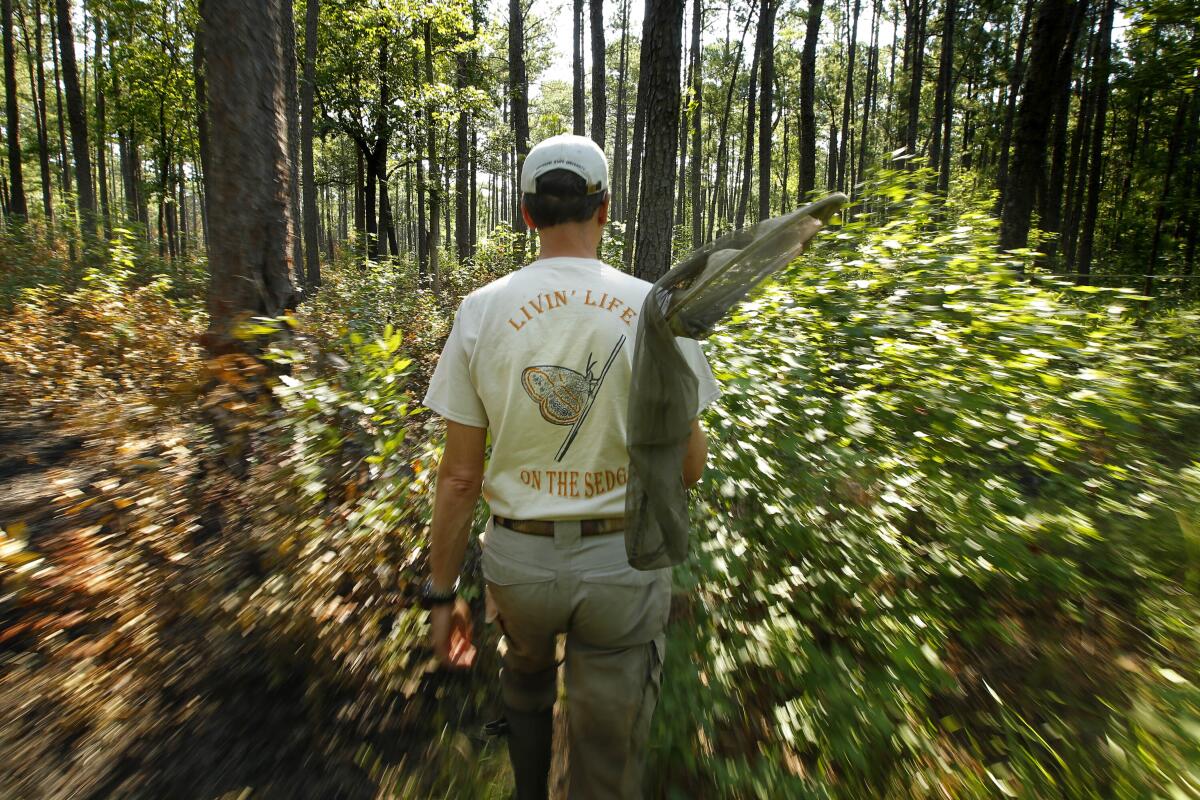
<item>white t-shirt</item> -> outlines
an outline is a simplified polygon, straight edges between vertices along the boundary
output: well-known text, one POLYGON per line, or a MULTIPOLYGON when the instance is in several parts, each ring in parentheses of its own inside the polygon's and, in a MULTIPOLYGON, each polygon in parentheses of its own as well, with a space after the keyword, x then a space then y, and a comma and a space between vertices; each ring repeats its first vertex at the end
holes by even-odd
MULTIPOLYGON (((629 458, 625 443, 628 393, 640 309, 651 284, 607 266, 597 259, 561 257, 538 260, 470 294, 462 302, 423 403, 451 422, 490 429, 492 453, 485 472, 483 492, 494 514, 516 519, 568 520, 623 516, 629 458)), ((679 338, 680 347, 699 379, 699 412, 719 396, 719 388, 697 341, 679 338)))

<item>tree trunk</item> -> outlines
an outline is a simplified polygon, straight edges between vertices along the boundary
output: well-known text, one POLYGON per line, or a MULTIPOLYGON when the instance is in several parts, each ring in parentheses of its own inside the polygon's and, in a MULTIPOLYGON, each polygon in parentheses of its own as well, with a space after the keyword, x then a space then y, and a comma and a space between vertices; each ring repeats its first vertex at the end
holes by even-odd
POLYGON ((86 240, 95 235, 95 204, 88 138, 86 113, 76 66, 74 39, 70 16, 70 0, 56 0, 59 52, 62 64, 62 77, 64 82, 74 157, 80 223, 86 240))
MULTIPOLYGON (((296 49, 296 33, 293 0, 280 0, 283 17, 283 41, 285 64, 285 79, 287 126, 291 197, 290 206, 294 214, 301 214, 301 146, 298 71, 298 61, 296 49)), ((295 287, 301 291, 305 282, 305 273, 303 249, 303 238, 298 226, 292 239, 292 265, 295 287)))
POLYGON ((775 30, 775 19, 778 7, 776 0, 763 0, 762 11, 759 20, 762 52, 760 56, 761 70, 761 99, 759 111, 759 146, 758 151, 759 185, 758 220, 768 219, 771 214, 771 197, 772 131, 775 78, 774 48, 775 30))
MULTIPOLYGON (((469 111, 460 108, 457 115, 456 124, 455 195, 455 222, 454 226, 456 258, 461 265, 470 255, 470 210, 468 173, 470 166, 470 154, 468 141, 469 121, 469 111)), ((468 56, 464 53, 459 53, 456 57, 456 87, 460 93, 468 86, 468 56)))
POLYGON ((99 189, 100 211, 104 234, 107 240, 112 237, 112 226, 109 205, 107 157, 108 139, 105 98, 105 78, 103 52, 104 27, 102 22, 98 17, 95 21, 95 67, 95 85, 97 172, 99 189))
POLYGON ((310 293, 321 285, 317 196, 313 147, 314 143, 314 122, 315 68, 320 7, 320 0, 306 0, 303 72, 300 101, 301 111, 302 184, 303 190, 303 223, 305 284, 310 293))
MULTIPOLYGON (((429 239, 428 248, 430 273, 434 292, 441 293, 441 279, 438 260, 438 249, 440 242, 440 197, 441 191, 439 165, 437 160, 436 139, 432 105, 426 105, 425 116, 427 140, 427 156, 429 167, 428 185, 429 197, 429 239)), ((432 22, 426 21, 424 27, 424 72, 425 82, 428 87, 433 87, 432 22)))
POLYGON ((757 83, 762 55, 764 48, 762 18, 769 16, 769 7, 771 0, 763 0, 753 54, 747 94, 744 145, 742 160, 740 188, 734 226, 736 230, 744 227, 750 192, 753 163, 753 152, 756 119, 755 108, 758 90, 757 83))
POLYGON ((615 125, 613 177, 612 183, 615 190, 612 203, 612 218, 624 221, 628 220, 625 210, 627 204, 628 154, 628 145, 627 94, 629 0, 623 0, 621 16, 622 31, 619 55, 615 125))
POLYGON ((9 214, 22 220, 27 219, 28 211, 24 189, 19 132, 19 111, 18 104, 12 0, 1 0, 0 7, 2 13, 6 106, 6 131, 8 150, 10 185, 9 214))
POLYGON ((810 0, 800 71, 800 147, 798 181, 801 201, 816 188, 816 142, 815 87, 816 53, 820 29, 823 0, 810 0))
POLYGON ((1172 181, 1178 162, 1184 122, 1187 118, 1190 104, 1195 102, 1195 94, 1187 94, 1186 99, 1181 98, 1178 103, 1168 147, 1167 171, 1162 178, 1162 190, 1155 211, 1155 222, 1150 254, 1146 268, 1146 274, 1143 292, 1147 295, 1153 295, 1155 288, 1155 277, 1158 271, 1158 262, 1161 250, 1162 230, 1168 205, 1172 195, 1172 181))
MULTIPOLYGON (((1041 227, 1048 233, 1058 234, 1063 230, 1062 219, 1064 186, 1067 150, 1067 127, 1070 108, 1072 75, 1074 68, 1077 41, 1085 16, 1084 9, 1081 4, 1075 8, 1071 30, 1058 65, 1057 88, 1051 163, 1045 190, 1041 194, 1042 199, 1040 211, 1041 227)), ((1060 243, 1061 235, 1049 236, 1043 247, 1043 255, 1038 262, 1047 265, 1053 263, 1060 243)), ((1077 158, 1071 165, 1072 175, 1077 167, 1077 158)))
POLYGON ((837 162, 837 176, 836 185, 841 192, 846 190, 847 179, 849 133, 851 129, 851 111, 854 101, 854 72, 857 43, 857 29, 861 11, 861 0, 854 0, 849 37, 845 89, 843 96, 843 103, 841 127, 842 137, 839 146, 837 162))
POLYGON ((1074 0, 1042 0, 1033 27, 1028 70, 1023 89, 1018 120, 1016 125, 1010 175, 1006 191, 1000 233, 1000 246, 1007 250, 1022 248, 1027 245, 1035 188, 1044 169, 1046 144, 1053 105, 1047 102, 1047 97, 1053 97, 1053 84, 1059 59, 1068 40, 1075 4, 1074 0))
MULTIPOLYGON (((625 223, 623 260, 626 271, 633 271, 637 229, 641 222, 638 216, 640 204, 641 179, 643 163, 647 109, 646 105, 645 72, 641 72, 635 104, 633 137, 630 148, 630 170, 625 210, 625 223)), ((646 55, 640 59, 640 70, 646 67, 646 55)), ((664 168, 673 175, 673 165, 668 165, 664 168)), ((648 32, 643 24, 643 37, 648 32)))
POLYGON ((1016 54, 1009 71, 1008 81, 1009 85, 1006 99, 999 150, 999 161, 997 173, 997 186, 999 190, 996 208, 996 214, 1003 208, 1004 192, 1006 188, 1013 127, 1018 95, 1022 85, 1025 67, 1025 50, 1034 0, 1025 0, 1018 37, 1016 54))
POLYGON ((356 145, 355 149, 356 155, 355 169, 354 204, 354 227, 360 248, 364 246, 367 234, 365 201, 366 189, 364 155, 361 147, 356 145))
POLYGON ((1086 283, 1090 274, 1101 187, 1104 139, 1109 95, 1109 78, 1111 55, 1111 40, 1115 9, 1115 0, 1105 0, 1101 16, 1096 56, 1094 61, 1092 82, 1095 95, 1094 120, 1091 135, 1089 178, 1086 203, 1075 271, 1080 273, 1080 283, 1086 283))
POLYGON ((702 154, 702 133, 703 95, 701 33, 703 25, 703 0, 693 0, 691 47, 692 55, 692 92, 693 102, 691 131, 693 152, 690 176, 692 243, 693 248, 700 246, 703 241, 703 201, 701 183, 703 161, 702 154))
POLYGON ((583 41, 584 37, 583 24, 584 15, 583 0, 573 0, 573 40, 572 63, 573 80, 572 85, 572 107, 573 133, 580 136, 585 135, 586 112, 584 64, 583 55, 583 41))
POLYGON ((592 77, 591 82, 591 137, 603 151, 605 146, 607 105, 606 94, 606 78, 603 0, 589 0, 590 20, 592 77))
MULTIPOLYGON (((909 81, 907 105, 907 119, 905 139, 905 146, 910 157, 917 154, 918 129, 923 76, 926 27, 929 8, 929 0, 905 0, 905 37, 906 57, 911 52, 909 64, 909 81)), ((911 159, 905 163, 910 168, 914 165, 911 159)))
MULTIPOLYGON (((528 87, 524 51, 524 24, 521 0, 509 0, 509 90, 512 114, 515 162, 513 166, 515 175, 519 176, 521 166, 529 150, 528 87)), ((525 240, 527 228, 519 212, 514 215, 513 228, 517 235, 515 244, 514 263, 522 262, 526 256, 525 240)))
POLYGON ((284 27, 293 21, 284 15, 284 0, 202 0, 200 10, 206 30, 222 32, 206 39, 207 107, 210 129, 206 203, 210 229, 208 310, 210 320, 204 343, 214 354, 239 349, 231 330, 243 314, 276 317, 295 300, 291 277, 293 213, 289 206, 291 196, 286 99, 287 84, 284 27))
POLYGON ((955 19, 957 14, 957 0, 947 0, 943 12, 943 30, 939 69, 934 128, 930 158, 930 167, 936 171, 936 188, 943 193, 948 192, 951 146, 951 138, 953 114, 953 74, 955 19))
POLYGON ((635 274, 642 279, 653 281, 666 272, 670 265, 672 245, 672 216, 675 185, 675 164, 680 105, 680 65, 682 54, 682 27, 684 0, 648 0, 643 30, 639 78, 639 113, 645 108, 646 129, 656 132, 653 137, 645 137, 644 178, 642 185, 636 238, 637 253, 635 274))
POLYGON ((21 15, 29 72, 31 95, 35 105, 35 124, 38 141, 38 148, 43 212, 47 225, 47 234, 49 241, 54 242, 54 215, 49 157, 49 140, 43 60, 42 29, 40 3, 34 0, 32 10, 35 17, 35 48, 30 47, 29 27, 22 11, 21 15), (34 51, 36 51, 36 71, 35 65, 34 51))
POLYGON ((861 181, 865 175, 869 142, 869 127, 872 109, 878 90, 878 44, 880 5, 879 0, 875 0, 872 10, 871 37, 871 42, 868 59, 866 82, 864 89, 863 111, 859 150, 859 156, 856 180, 861 181))

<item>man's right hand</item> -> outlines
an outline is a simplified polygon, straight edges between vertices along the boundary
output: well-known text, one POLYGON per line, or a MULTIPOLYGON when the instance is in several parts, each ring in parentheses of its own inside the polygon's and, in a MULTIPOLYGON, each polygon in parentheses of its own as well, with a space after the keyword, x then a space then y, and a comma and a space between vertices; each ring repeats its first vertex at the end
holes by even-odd
POLYGON ((431 609, 430 614, 432 645, 440 666, 451 669, 462 670, 468 669, 472 666, 478 651, 472 643, 472 628, 469 605, 460 597, 452 604, 438 605, 431 609))

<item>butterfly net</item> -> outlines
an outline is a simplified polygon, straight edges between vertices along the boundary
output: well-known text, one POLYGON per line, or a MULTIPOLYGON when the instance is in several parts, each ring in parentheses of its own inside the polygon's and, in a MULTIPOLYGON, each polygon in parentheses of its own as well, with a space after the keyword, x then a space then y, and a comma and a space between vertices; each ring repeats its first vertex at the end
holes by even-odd
POLYGON ((644 301, 635 346, 628 412, 627 437, 630 465, 626 494, 626 550, 630 565, 645 571, 679 564, 687 557, 689 536, 687 497, 682 478, 682 466, 698 401, 698 381, 675 340, 677 336, 704 340, 720 319, 760 283, 798 257, 807 243, 847 200, 843 194, 834 194, 798 210, 727 235, 691 253, 655 283, 644 301))

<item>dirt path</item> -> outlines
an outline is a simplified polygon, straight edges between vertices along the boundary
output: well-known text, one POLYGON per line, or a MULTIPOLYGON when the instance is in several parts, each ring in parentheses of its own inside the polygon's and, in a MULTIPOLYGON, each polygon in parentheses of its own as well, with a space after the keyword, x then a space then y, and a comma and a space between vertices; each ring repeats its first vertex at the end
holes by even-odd
MULTIPOLYGON (((479 734, 490 708, 491 664, 467 679, 415 671, 415 682, 405 688, 356 683, 310 639, 302 616, 259 623, 229 605, 267 577, 268 568, 243 527, 246 487, 205 476, 198 432, 179 421, 116 438, 107 431, 79 432, 27 410, 0 409, 0 525, 9 535, 0 568, 0 764, 0 800, 51 797, 362 799, 381 797, 493 797, 481 773, 502 774, 503 744, 486 742, 479 734)), ((386 646, 387 631, 354 630, 355 637, 373 647, 386 646)), ((382 602, 401 603, 393 590, 382 602)))

